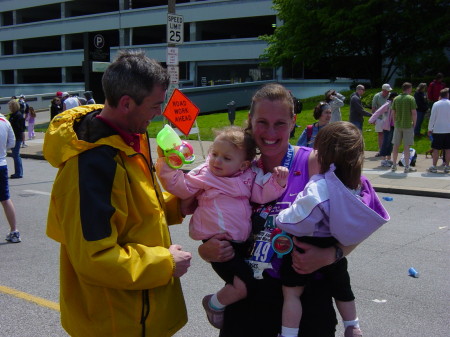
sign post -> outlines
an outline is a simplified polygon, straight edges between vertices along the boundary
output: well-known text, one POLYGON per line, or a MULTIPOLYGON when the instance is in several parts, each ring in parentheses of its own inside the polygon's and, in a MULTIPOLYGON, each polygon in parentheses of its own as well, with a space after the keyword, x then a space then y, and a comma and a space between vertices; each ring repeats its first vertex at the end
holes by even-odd
POLYGON ((176 0, 168 0, 167 28, 167 55, 166 59, 167 69, 170 76, 170 83, 167 94, 167 97, 171 97, 173 91, 179 87, 179 73, 178 50, 175 46, 184 43, 184 21, 182 15, 175 15, 175 10, 176 0))
POLYGON ((170 98, 165 106, 163 115, 168 120, 176 127, 175 132, 180 135, 182 134, 187 135, 197 133, 198 139, 202 153, 204 159, 205 157, 204 151, 200 136, 199 129, 197 125, 196 118, 200 110, 178 89, 179 85, 179 53, 177 45, 183 44, 184 40, 184 21, 183 16, 175 14, 175 10, 176 0, 168 0, 167 31, 167 53, 166 58, 167 70, 170 76, 170 83, 167 94, 170 98), (193 128, 194 123, 195 127, 193 128))
POLYGON ((110 62, 110 45, 109 40, 103 33, 97 32, 90 32, 88 33, 84 33, 83 37, 84 41, 84 56, 83 67, 85 86, 85 91, 92 91, 96 101, 100 103, 104 103, 104 95, 101 83, 103 73, 109 64, 110 62))

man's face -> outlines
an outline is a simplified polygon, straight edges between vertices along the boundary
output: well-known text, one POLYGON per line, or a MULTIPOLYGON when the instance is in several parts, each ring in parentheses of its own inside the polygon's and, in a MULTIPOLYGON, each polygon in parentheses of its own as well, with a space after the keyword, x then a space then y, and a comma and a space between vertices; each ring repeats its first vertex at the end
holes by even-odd
POLYGON ((133 133, 145 133, 149 124, 154 117, 161 115, 162 111, 161 106, 164 101, 165 97, 166 90, 161 86, 157 85, 153 89, 151 93, 146 97, 140 105, 137 105, 135 101, 131 97, 130 100, 129 107, 127 115, 127 119, 128 123, 126 128, 128 132, 133 133))

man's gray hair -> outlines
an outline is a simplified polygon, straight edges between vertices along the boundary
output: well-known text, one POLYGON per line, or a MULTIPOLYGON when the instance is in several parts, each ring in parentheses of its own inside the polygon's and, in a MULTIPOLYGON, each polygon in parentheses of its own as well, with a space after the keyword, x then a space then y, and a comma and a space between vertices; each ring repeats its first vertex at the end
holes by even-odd
POLYGON ((119 101, 122 96, 127 95, 131 97, 139 106, 143 101, 152 91, 155 86, 162 86, 166 91, 170 82, 170 78, 166 69, 161 66, 156 60, 148 58, 143 51, 137 50, 120 50, 114 62, 109 65, 102 77, 102 84, 105 97, 109 105, 113 107, 117 107, 119 101))

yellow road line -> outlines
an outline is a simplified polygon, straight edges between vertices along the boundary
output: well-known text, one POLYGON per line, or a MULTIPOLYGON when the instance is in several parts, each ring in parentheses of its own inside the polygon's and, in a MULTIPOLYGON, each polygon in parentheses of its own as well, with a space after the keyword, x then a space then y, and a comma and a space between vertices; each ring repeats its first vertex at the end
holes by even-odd
POLYGON ((23 292, 4 286, 0 286, 0 292, 8 294, 37 304, 41 306, 46 307, 52 309, 56 311, 60 311, 60 308, 59 303, 57 303, 35 296, 31 295, 27 293, 23 292))

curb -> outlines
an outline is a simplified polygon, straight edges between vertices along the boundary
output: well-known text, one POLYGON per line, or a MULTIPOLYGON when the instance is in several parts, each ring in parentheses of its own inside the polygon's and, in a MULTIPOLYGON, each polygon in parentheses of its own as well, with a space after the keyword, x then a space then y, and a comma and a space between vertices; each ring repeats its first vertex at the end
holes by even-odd
MULTIPOLYGON (((23 158, 28 159, 45 160, 44 156, 42 155, 32 154, 20 153, 20 157, 23 158)), ((12 155, 9 151, 7 154, 7 157, 12 157, 12 155)))
POLYGON ((401 188, 389 187, 381 185, 377 185, 373 184, 375 191, 381 193, 400 194, 405 195, 420 196, 440 198, 445 198, 450 199, 450 192, 431 190, 423 189, 405 188, 401 188))
MULTIPOLYGON (((379 185, 373 184, 375 191, 379 193, 398 194, 404 195, 421 196, 428 197, 443 198, 450 199, 450 192, 423 189, 407 188, 409 189, 403 188, 399 188, 383 185, 379 185)), ((41 160, 45 160, 44 156, 36 154, 29 154, 21 153, 21 157, 23 158, 41 160)), ((8 156, 11 157, 11 153, 8 153, 8 156)), ((187 172, 190 170, 182 170, 187 172)))

